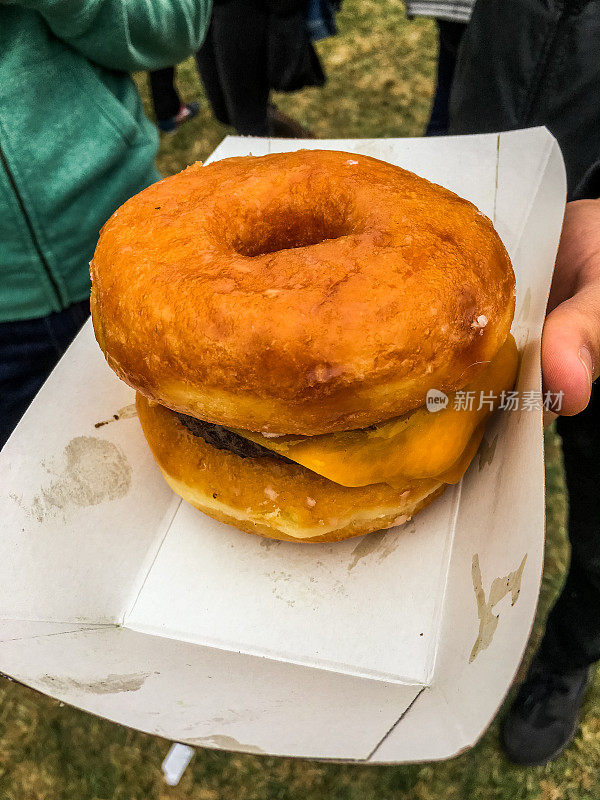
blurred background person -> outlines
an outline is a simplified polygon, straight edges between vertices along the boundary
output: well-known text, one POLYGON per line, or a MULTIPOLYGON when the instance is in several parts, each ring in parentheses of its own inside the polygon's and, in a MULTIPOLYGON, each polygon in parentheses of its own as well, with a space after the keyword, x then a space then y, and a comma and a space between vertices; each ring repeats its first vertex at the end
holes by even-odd
POLYGON ((546 391, 565 390, 566 399, 556 427, 562 439, 565 474, 569 500, 568 526, 571 554, 566 583, 549 616, 543 640, 503 725, 502 744, 510 760, 525 765, 542 764, 558 755, 573 738, 592 666, 600 660, 600 390, 593 378, 597 376, 600 358, 600 334, 598 329, 600 261, 600 0, 478 0, 462 40, 450 101, 450 133, 467 134, 491 132, 544 125, 554 134, 561 148, 567 169, 568 202, 542 342, 542 367, 546 391))
POLYGON ((181 60, 198 49, 209 21, 209 0, 1 0, 0 5, 0 447, 4 443, 24 411, 89 314, 89 265, 101 226, 126 199, 160 178, 154 164, 158 141, 156 129, 144 115, 141 100, 129 73, 134 70, 163 67, 181 60))
POLYGON ((317 4, 303 0, 215 0, 210 25, 205 42, 195 58, 213 112, 218 121, 234 128, 239 135, 310 138, 313 134, 270 102, 270 90, 293 91, 309 86, 323 86, 325 76, 311 39, 310 24, 313 37, 318 38, 335 33, 333 6, 326 0, 320 0, 317 4))

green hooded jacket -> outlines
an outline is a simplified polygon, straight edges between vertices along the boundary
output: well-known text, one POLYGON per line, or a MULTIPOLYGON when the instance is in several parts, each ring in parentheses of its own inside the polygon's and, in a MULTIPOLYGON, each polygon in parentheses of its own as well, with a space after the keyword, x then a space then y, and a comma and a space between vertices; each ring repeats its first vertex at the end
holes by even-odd
POLYGON ((155 128, 144 115, 141 100, 129 73, 136 70, 158 68, 177 63, 199 48, 208 23, 211 0, 25 0, 14 3, 0 0, 0 321, 42 317, 89 296, 88 266, 102 225, 121 203, 159 178, 154 163, 158 140, 155 128))

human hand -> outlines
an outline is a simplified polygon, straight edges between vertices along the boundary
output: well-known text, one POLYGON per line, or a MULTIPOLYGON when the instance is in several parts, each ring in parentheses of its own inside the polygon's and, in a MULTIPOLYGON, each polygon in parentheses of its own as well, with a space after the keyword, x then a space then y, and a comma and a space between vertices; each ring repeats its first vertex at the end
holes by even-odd
POLYGON ((592 380, 597 377, 600 360, 600 200, 579 200, 567 204, 542 337, 542 375, 544 392, 563 392, 561 414, 570 416, 578 413, 586 407, 590 398, 592 380))

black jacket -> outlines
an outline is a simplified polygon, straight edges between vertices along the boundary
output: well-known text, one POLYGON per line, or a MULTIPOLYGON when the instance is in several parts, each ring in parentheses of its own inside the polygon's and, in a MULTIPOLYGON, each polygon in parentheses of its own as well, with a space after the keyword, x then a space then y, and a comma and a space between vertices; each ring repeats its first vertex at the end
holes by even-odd
POLYGON ((477 133, 546 125, 559 142, 567 168, 569 199, 600 196, 600 0, 477 0, 471 21, 462 39, 458 57, 450 105, 450 133, 477 133))

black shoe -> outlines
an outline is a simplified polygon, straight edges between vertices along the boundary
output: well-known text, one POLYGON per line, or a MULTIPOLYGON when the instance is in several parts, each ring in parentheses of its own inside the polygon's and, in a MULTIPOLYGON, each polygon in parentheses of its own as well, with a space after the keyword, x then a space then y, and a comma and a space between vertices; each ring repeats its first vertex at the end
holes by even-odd
POLYGON ((162 120, 157 120, 157 126, 162 133, 173 133, 185 122, 197 116, 199 112, 199 104, 196 102, 191 102, 186 104, 181 104, 178 112, 175 116, 162 120))
POLYGON ((520 689, 504 722, 501 733, 501 742, 506 755, 514 763, 525 766, 534 766, 544 764, 559 755, 572 741, 578 727, 579 713, 590 675, 590 668, 586 667, 568 672, 557 672, 536 657, 532 663, 526 678, 520 689))

